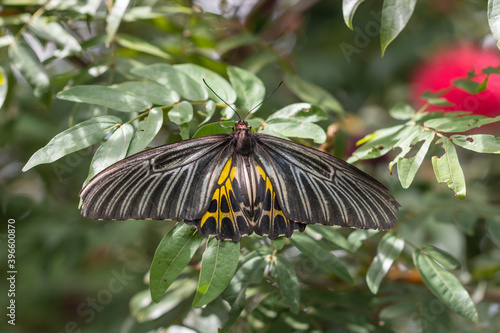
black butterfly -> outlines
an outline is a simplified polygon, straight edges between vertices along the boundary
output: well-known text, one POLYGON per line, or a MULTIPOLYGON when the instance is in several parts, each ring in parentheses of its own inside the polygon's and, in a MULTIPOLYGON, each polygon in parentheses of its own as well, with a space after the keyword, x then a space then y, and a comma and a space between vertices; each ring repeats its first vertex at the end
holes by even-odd
POLYGON ((95 176, 79 193, 82 200, 82 214, 91 218, 120 220, 133 219, 175 220, 196 226, 201 236, 215 235, 216 239, 239 241, 242 236, 255 233, 274 239, 283 236, 290 237, 295 230, 304 231, 307 224, 335 225, 365 229, 388 229, 398 220, 394 212, 401 206, 388 192, 387 188, 370 176, 344 161, 325 153, 297 143, 268 135, 252 132, 245 120, 238 120, 232 133, 209 135, 158 147, 136 154, 114 164, 95 176))

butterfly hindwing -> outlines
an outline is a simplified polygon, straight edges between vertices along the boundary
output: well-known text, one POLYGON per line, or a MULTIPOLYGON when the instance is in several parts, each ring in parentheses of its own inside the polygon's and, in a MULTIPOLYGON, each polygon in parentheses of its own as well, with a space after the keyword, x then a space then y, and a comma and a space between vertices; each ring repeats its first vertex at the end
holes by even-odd
POLYGON ((225 162, 224 166, 217 179, 217 185, 213 193, 208 210, 203 215, 200 219, 192 220, 186 220, 186 223, 193 225, 197 227, 201 236, 206 237, 214 234, 218 239, 227 240, 239 241, 243 235, 248 235, 252 233, 253 229, 250 224, 248 218, 245 214, 242 200, 241 199, 241 191, 239 183, 237 179, 239 167, 237 161, 240 155, 234 155, 225 162))
POLYGON ((259 175, 259 193, 261 209, 260 217, 255 226, 255 232, 260 235, 267 236, 271 239, 275 239, 282 236, 291 237, 295 230, 304 231, 306 225, 301 223, 296 223, 285 216, 280 206, 278 198, 276 193, 269 178, 261 167, 257 165, 256 167, 259 175))
POLYGON ((242 236, 249 235, 255 232, 262 236, 268 236, 271 240, 283 236, 290 237, 294 230, 304 231, 305 225, 293 222, 286 217, 281 209, 270 180, 261 167, 257 164, 253 155, 243 156, 235 153, 226 163, 220 175, 208 209, 201 219, 185 222, 197 227, 203 237, 213 235, 222 240, 239 241, 242 236))
POLYGON ((394 210, 398 209, 400 205, 388 192, 386 188, 373 178, 347 163, 330 155, 308 147, 286 140, 262 134, 255 134, 256 144, 254 148, 256 159, 269 177, 274 186, 284 213, 289 219, 307 224, 315 223, 353 227, 365 229, 389 229, 397 219, 394 210))
POLYGON ((210 203, 211 197, 217 185, 216 175, 220 174, 224 166, 224 162, 231 156, 233 150, 230 134, 218 134, 184 141, 148 150, 134 155, 114 164, 97 175, 79 192, 82 199, 82 215, 97 219, 112 219, 119 220, 134 219, 175 220, 179 221, 200 218, 206 211, 210 203))

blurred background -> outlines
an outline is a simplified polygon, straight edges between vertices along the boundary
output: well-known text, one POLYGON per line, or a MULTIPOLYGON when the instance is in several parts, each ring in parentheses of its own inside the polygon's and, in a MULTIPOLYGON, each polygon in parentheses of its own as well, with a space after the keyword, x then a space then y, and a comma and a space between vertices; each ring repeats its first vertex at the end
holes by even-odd
MULTIPOLYGON (((344 23, 341 2, 312 0, 300 1, 158 1, 136 0, 127 5, 129 16, 121 22, 119 32, 137 37, 155 45, 170 57, 166 60, 117 43, 106 47, 100 38, 105 30, 106 7, 104 2, 97 7, 100 19, 74 10, 97 1, 69 1, 67 10, 46 8, 44 14, 57 21, 79 41, 84 49, 82 54, 59 58, 55 52, 61 48, 27 29, 23 35, 50 75, 52 92, 57 92, 67 85, 113 83, 126 80, 126 70, 140 63, 196 63, 223 74, 228 64, 240 66, 256 73, 271 91, 282 78, 284 71, 292 71, 333 94, 347 111, 347 117, 334 119, 341 125, 333 153, 346 159, 354 150, 356 141, 377 129, 397 124, 387 112, 395 103, 408 102, 417 108, 421 105, 418 96, 427 89, 439 90, 448 87, 451 80, 488 66, 500 66, 500 55, 487 23, 486 2, 464 0, 418 1, 410 22, 381 57, 379 34, 382 1, 368 1, 360 5, 353 20, 353 32, 344 23)), ((215 332, 225 316, 190 309, 189 302, 168 313, 160 313, 163 323, 139 323, 129 304, 133 296, 147 289, 147 273, 157 245, 173 223, 165 221, 96 221, 80 217, 78 193, 87 175, 93 148, 71 154, 51 164, 40 165, 24 174, 21 169, 33 153, 48 143, 52 137, 98 111, 95 106, 79 105, 54 99, 50 105, 35 97, 32 89, 8 60, 6 46, 0 49, 0 62, 8 88, 5 102, 0 112, 0 180, 2 272, 6 272, 7 220, 16 219, 16 326, 5 325, 2 332, 135 332, 162 331, 162 327, 171 326, 168 332, 215 332)), ((480 322, 476 325, 432 302, 433 298, 411 266, 411 251, 405 251, 403 257, 389 274, 380 297, 374 297, 365 286, 364 274, 376 252, 377 240, 367 240, 356 254, 356 262, 348 265, 356 277, 356 285, 333 301, 344 311, 332 311, 331 316, 341 316, 362 305, 364 312, 347 323, 337 323, 327 328, 345 332, 433 332, 455 330, 483 332, 500 332, 500 254, 498 241, 487 234, 488 222, 498 220, 500 200, 500 155, 474 153, 462 149, 458 152, 467 182, 467 200, 461 201, 443 184, 437 184, 429 158, 425 160, 412 186, 405 191, 387 168, 388 158, 366 161, 358 165, 385 184, 403 206, 397 231, 413 244, 433 243, 448 251, 462 262, 462 269, 456 274, 467 287, 479 310, 480 322), (404 296, 416 307, 382 309, 404 296)), ((472 98, 462 92, 450 92, 449 99, 475 113, 490 116, 500 116, 500 81, 492 75, 485 95, 472 98)), ((3 36, 19 33, 25 26, 22 15, 32 15, 42 8, 38 1, 6 1, 0 4, 0 24, 3 36)), ((258 112, 263 116, 299 100, 283 87, 258 112)), ((155 143, 162 144, 181 139, 175 126, 166 123, 155 143)), ((322 331, 322 326, 303 328, 282 324, 283 331, 322 331)), ((5 309, 8 284, 3 279, 0 292, 0 308, 5 309)), ((478 133, 499 134, 499 127, 493 125, 477 129, 478 133)), ((192 135, 199 122, 192 123, 192 135)), ((260 331, 271 331, 266 325, 260 331)))

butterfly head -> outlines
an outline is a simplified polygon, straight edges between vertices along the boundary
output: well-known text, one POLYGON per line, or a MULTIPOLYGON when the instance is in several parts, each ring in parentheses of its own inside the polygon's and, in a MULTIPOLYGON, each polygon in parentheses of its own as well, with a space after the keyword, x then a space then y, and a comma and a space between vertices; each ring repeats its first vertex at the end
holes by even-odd
POLYGON ((246 121, 242 120, 239 120, 235 122, 235 130, 247 130, 251 129, 251 128, 246 121))

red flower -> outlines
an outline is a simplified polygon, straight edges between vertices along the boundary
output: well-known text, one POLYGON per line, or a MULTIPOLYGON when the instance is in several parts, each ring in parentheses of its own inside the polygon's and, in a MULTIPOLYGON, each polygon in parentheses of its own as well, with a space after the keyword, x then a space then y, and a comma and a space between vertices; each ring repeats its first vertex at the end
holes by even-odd
MULTIPOLYGON (((461 44, 461 45, 449 47, 441 50, 435 54, 429 59, 418 66, 411 80, 411 89, 410 96, 414 104, 418 107, 422 106, 426 102, 419 96, 426 91, 437 92, 444 89, 449 88, 454 80, 467 77, 467 73, 474 71, 476 74, 480 74, 482 69, 489 67, 496 67, 500 66, 500 54, 499 50, 481 49, 470 44, 461 44)), ((489 78, 486 91, 476 94, 471 94, 460 88, 455 88, 442 96, 455 105, 446 107, 440 106, 431 106, 428 111, 444 110, 445 112, 458 111, 471 111, 473 114, 494 117, 500 115, 500 75, 496 74, 492 74, 489 78)), ((481 83, 487 75, 481 74, 474 80, 481 83)))

